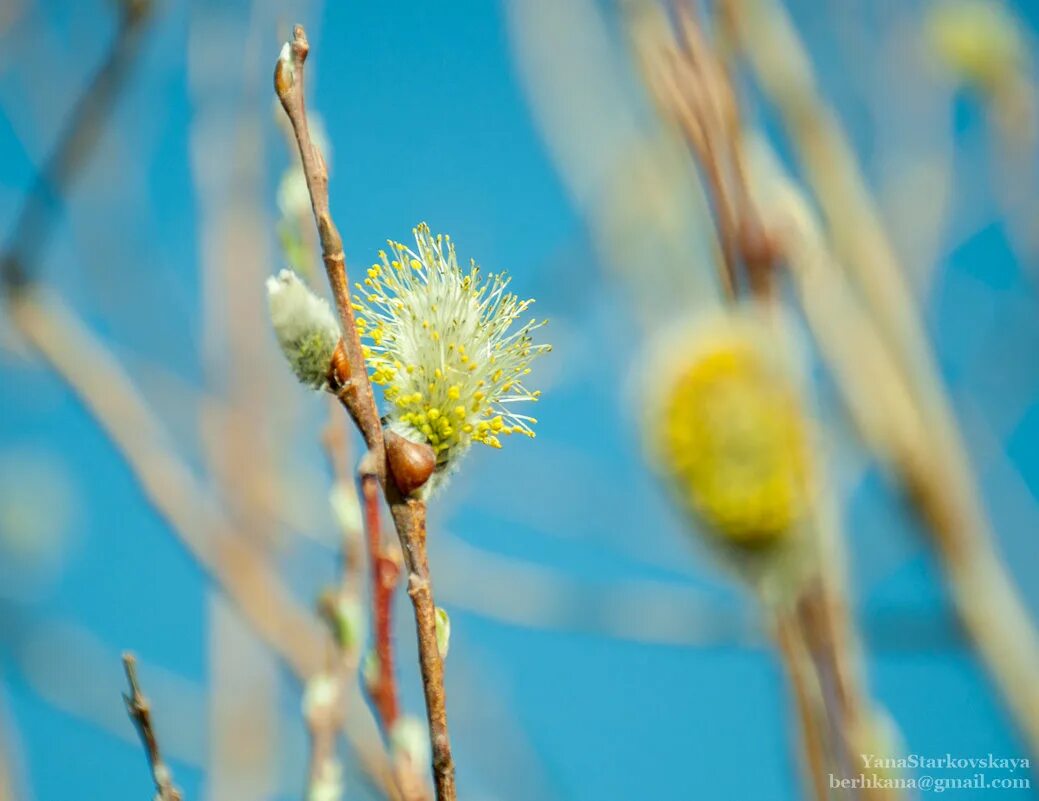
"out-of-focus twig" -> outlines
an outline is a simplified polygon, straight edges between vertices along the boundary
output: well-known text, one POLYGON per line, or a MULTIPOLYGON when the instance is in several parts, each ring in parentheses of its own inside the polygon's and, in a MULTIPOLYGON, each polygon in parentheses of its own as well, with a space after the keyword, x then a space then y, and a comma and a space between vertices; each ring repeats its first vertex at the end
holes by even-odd
POLYGON ((795 709, 798 718, 806 778, 810 782, 815 801, 827 801, 828 795, 825 778, 830 764, 822 723, 822 707, 821 692, 800 632, 800 625, 786 610, 776 613, 774 624, 774 636, 791 685, 795 709))
MULTIPOLYGON (((298 604, 262 553, 237 529, 169 442, 166 432, 116 359, 70 309, 33 284, 30 268, 49 237, 54 219, 54 199, 69 185, 95 141, 98 128, 130 68, 140 26, 150 6, 150 0, 123 0, 124 16, 108 59, 86 90, 19 215, 13 238, 0 261, 10 317, 14 326, 79 397, 128 463, 149 501, 165 519, 191 553, 241 609, 260 636, 302 681, 319 670, 324 639, 310 614, 298 604)), ((382 787, 393 788, 393 776, 377 738, 358 721, 347 732, 361 763, 382 787)))
POLYGON ((54 207, 93 149, 105 121, 134 65, 144 25, 152 9, 152 0, 120 0, 120 18, 115 37, 101 65, 90 79, 71 112, 49 156, 40 171, 14 223, 12 236, 0 261, 0 277, 8 291, 16 291, 32 281, 29 269, 38 259, 41 250, 46 243, 55 217, 54 207))
POLYGON ((8 715, 2 698, 0 698, 0 801, 15 801, 15 785, 16 781, 14 760, 12 753, 14 744, 8 728, 8 715))
MULTIPOLYGON (((779 3, 772 0, 726 0, 722 7, 763 90, 779 110, 823 212, 837 258, 825 265, 847 268, 869 311, 867 325, 875 326, 881 337, 875 355, 887 367, 900 401, 908 400, 909 424, 887 439, 892 449, 880 454, 891 464, 932 535, 933 542, 944 565, 959 613, 1035 753, 1039 753, 1039 686, 1034 679, 1035 664, 1039 664, 1039 636, 994 547, 993 538, 957 426, 903 273, 885 232, 853 152, 837 120, 818 95, 809 60, 793 26, 779 3)), ((863 399, 848 406, 858 411, 867 401, 863 399)), ((845 372, 856 370, 854 360, 845 372)))
POLYGON ((237 535, 213 499, 171 447, 160 425, 125 373, 103 345, 57 300, 38 291, 13 300, 9 307, 16 327, 78 395, 131 466, 149 501, 164 517, 198 561, 224 586, 268 644, 302 677, 318 669, 322 639, 313 618, 293 597, 259 551, 237 535))
MULTIPOLYGON (((310 743, 310 754, 307 781, 307 798, 321 798, 341 794, 342 767, 336 752, 339 736, 343 732, 350 711, 347 702, 360 660, 360 632, 355 629, 361 604, 359 591, 363 570, 362 554, 359 546, 360 532, 340 520, 340 569, 338 583, 323 594, 320 604, 322 614, 331 629, 334 645, 330 656, 327 671, 312 678, 305 701, 305 714, 310 743), (327 788, 337 788, 334 793, 327 788)), ((322 442, 332 468, 335 492, 353 492, 349 469, 350 449, 347 433, 341 423, 342 415, 336 414, 331 417, 322 436, 322 442)), ((392 799, 402 797, 394 783, 383 788, 392 799)))
POLYGON ((632 19, 636 50, 647 85, 662 113, 676 123, 704 176, 716 219, 723 262, 720 280, 731 300, 741 291, 740 268, 745 268, 748 287, 762 297, 767 297, 770 291, 775 256, 749 196, 740 146, 741 126, 738 105, 723 62, 717 55, 701 28, 694 0, 677 3, 675 31, 669 33, 662 13, 652 7, 640 10, 632 19))
POLYGON ((155 786, 158 800, 163 801, 181 801, 182 797, 181 791, 174 785, 172 773, 162 757, 158 741, 152 722, 150 704, 141 691, 138 680, 136 668, 136 657, 132 654, 128 653, 123 656, 124 667, 131 693, 123 695, 127 711, 138 732, 147 756, 155 786))
MULTIPOLYGON (((835 521, 824 519, 822 501, 817 501, 809 531, 819 563, 814 576, 798 588, 797 606, 808 606, 817 613, 813 618, 783 610, 776 614, 774 629, 781 655, 786 663, 801 726, 806 773, 818 798, 826 798, 826 776, 842 758, 847 763, 851 754, 858 753, 872 730, 871 705, 860 677, 858 639, 845 602, 843 554, 837 542, 842 536, 835 521), (837 691, 831 695, 818 689, 831 686, 837 691), (835 725, 821 726, 823 717, 835 725)), ((780 254, 772 234, 765 227, 750 188, 735 94, 723 62, 702 30, 694 8, 681 5, 676 26, 670 26, 660 13, 642 22, 635 39, 647 79, 664 114, 677 122, 697 159, 712 159, 723 153, 727 183, 716 190, 728 200, 734 219, 725 224, 719 219, 720 237, 735 237, 733 247, 746 267, 748 282, 758 301, 773 305, 779 300, 771 288, 774 266, 780 254), (691 127, 686 110, 697 97, 711 100, 695 113, 702 120, 714 119, 714 123, 691 127), (695 137, 716 141, 712 147, 696 146, 695 137), (672 53, 670 60, 661 54, 672 53)), ((863 793, 866 798, 886 798, 887 794, 867 787, 863 793)))
POLYGON ((413 496, 404 497, 387 469, 386 450, 380 418, 369 379, 351 304, 341 236, 329 212, 328 176, 322 155, 312 140, 305 105, 304 67, 309 48, 304 29, 297 25, 276 64, 274 75, 275 90, 294 130, 309 191, 322 249, 322 256, 341 324, 345 374, 337 377, 338 397, 359 428, 389 505, 409 573, 408 589, 415 613, 420 667, 429 723, 434 780, 438 801, 454 801, 457 795, 447 719, 442 660, 436 641, 436 608, 433 598, 426 543, 426 501, 413 496))
MULTIPOLYGON (((301 681, 322 671, 323 636, 312 615, 292 595, 261 552, 236 533, 200 483, 171 448, 157 420, 114 358, 84 325, 59 302, 38 292, 19 296, 9 307, 16 327, 84 403, 128 463, 150 503, 160 512, 185 546, 236 603, 259 634, 301 681)), ((383 787, 392 782, 392 773, 376 738, 372 738, 359 721, 349 729, 351 744, 369 771, 383 787)))

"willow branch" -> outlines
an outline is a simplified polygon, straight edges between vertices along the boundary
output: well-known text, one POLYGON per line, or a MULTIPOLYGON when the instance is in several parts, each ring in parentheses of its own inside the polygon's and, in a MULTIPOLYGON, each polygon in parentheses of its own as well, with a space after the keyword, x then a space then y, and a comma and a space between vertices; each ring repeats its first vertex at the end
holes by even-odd
POLYGON ((689 63, 681 52, 674 48, 647 47, 639 50, 647 83, 655 100, 663 111, 676 122, 695 161, 704 174, 705 185, 716 220, 722 263, 718 272, 721 286, 728 300, 735 300, 738 290, 737 273, 738 269, 737 234, 732 204, 718 156, 714 149, 719 138, 709 129, 712 122, 704 113, 707 101, 698 88, 702 83, 696 79, 695 62, 689 63))
POLYGON ((408 569, 408 593, 412 601, 415 614, 419 656, 432 748, 434 783, 439 801, 456 798, 454 767, 449 738, 443 676, 443 664, 436 638, 436 608, 433 598, 426 544, 426 506, 422 501, 408 500, 401 504, 393 504, 391 509, 398 531, 405 532, 401 536, 405 563, 408 569))
MULTIPOLYGON (((340 735, 344 733, 349 713, 349 689, 357 671, 360 652, 359 633, 352 629, 351 607, 361 605, 358 593, 362 568, 361 555, 358 548, 359 532, 343 525, 340 532, 340 570, 337 584, 322 595, 319 608, 332 633, 333 645, 326 671, 315 675, 311 680, 305 700, 305 718, 310 747, 307 776, 307 798, 341 796, 342 765, 337 752, 340 735)), ((348 479, 349 445, 346 433, 337 423, 342 419, 337 414, 331 416, 321 439, 333 469, 334 483, 339 491, 352 492, 352 485, 348 479)))
POLYGON ((185 463, 173 453, 163 429, 120 365, 61 302, 37 292, 19 296, 9 304, 10 316, 16 327, 86 406, 130 466, 150 503, 159 511, 199 563, 226 589, 265 641, 302 677, 317 669, 321 638, 310 614, 298 604, 259 551, 238 534, 185 463))
POLYGON ((0 801, 16 801, 15 789, 21 777, 16 774, 15 756, 13 752, 15 745, 15 734, 8 730, 7 725, 10 721, 13 728, 13 722, 1 698, 0 701, 0 801))
POLYGON ((367 690, 378 715, 384 735, 389 736, 399 713, 394 667, 392 635, 392 599, 400 574, 400 563, 383 546, 379 506, 381 498, 377 477, 370 459, 363 458, 358 472, 361 489, 363 514, 370 570, 372 628, 377 668, 375 675, 367 679, 367 690))
POLYGON ((128 713, 138 732, 147 756, 159 801, 181 801, 182 797, 181 791, 174 785, 172 773, 163 760, 152 722, 150 704, 141 692, 136 671, 136 657, 132 654, 128 653, 123 655, 123 663, 131 693, 123 695, 128 713))
MULTIPOLYGON (((812 534, 817 540, 822 561, 819 578, 804 589, 801 601, 809 601, 819 612, 817 621, 804 619, 785 609, 777 612, 774 627, 777 644, 786 664, 801 725, 805 768, 817 798, 827 797, 826 774, 837 756, 847 758, 872 720, 871 706, 861 681, 856 637, 843 596, 843 558, 837 542, 841 535, 816 512, 812 534), (834 698, 820 690, 827 685, 838 689, 834 698), (815 662, 800 652, 810 647, 815 662), (822 726, 824 718, 835 725, 822 726)), ((680 8, 677 34, 662 29, 657 39, 643 43, 648 82, 664 88, 655 92, 662 111, 676 119, 694 155, 701 160, 723 157, 727 184, 718 188, 735 216, 725 224, 719 220, 721 238, 733 238, 748 272, 749 282, 762 302, 776 302, 771 289, 771 266, 777 255, 751 194, 742 152, 742 134, 735 95, 724 66, 701 31, 693 9, 680 8), (656 53, 672 49, 675 36, 680 35, 686 44, 681 58, 663 59, 656 53), (697 144, 698 135, 714 145, 697 144)))
POLYGON ((381 425, 366 367, 351 301, 341 235, 329 212, 328 174, 323 155, 312 140, 305 103, 304 64, 310 49, 303 28, 296 25, 292 41, 288 42, 276 65, 274 77, 275 89, 294 131, 320 240, 322 256, 339 319, 348 372, 338 395, 344 406, 354 419, 376 461, 381 463, 384 450, 381 425))
POLYGON ((652 20, 644 34, 635 40, 646 84, 661 113, 677 125, 703 178, 714 212, 724 264, 719 271, 722 286, 731 301, 740 293, 739 268, 744 267, 749 288, 764 300, 770 296, 775 255, 749 196, 739 144, 741 127, 738 105, 725 66, 702 31, 694 9, 689 2, 677 4, 677 28, 671 31, 665 19, 652 20))
POLYGON ((329 211, 328 176, 323 156, 312 140, 305 105, 305 64, 309 48, 304 29, 298 25, 274 67, 274 87, 295 133, 320 240, 323 259, 339 318, 347 372, 336 395, 356 423, 369 450, 373 470, 378 477, 391 511, 409 574, 409 593, 413 604, 417 631, 421 673, 430 729, 434 782, 438 801, 454 801, 456 794, 453 762, 447 725, 442 659, 436 646, 435 615, 426 551, 426 509, 424 501, 403 495, 387 469, 385 441, 352 310, 342 239, 329 211))

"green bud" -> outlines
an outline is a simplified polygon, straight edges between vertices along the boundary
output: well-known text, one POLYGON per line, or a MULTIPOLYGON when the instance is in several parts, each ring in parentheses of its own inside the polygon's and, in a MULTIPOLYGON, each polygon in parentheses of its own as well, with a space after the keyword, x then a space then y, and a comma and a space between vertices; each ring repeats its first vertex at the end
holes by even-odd
POLYGON ((436 636, 437 648, 442 659, 446 659, 449 648, 451 629, 450 619, 447 612, 443 608, 437 607, 435 611, 436 636))

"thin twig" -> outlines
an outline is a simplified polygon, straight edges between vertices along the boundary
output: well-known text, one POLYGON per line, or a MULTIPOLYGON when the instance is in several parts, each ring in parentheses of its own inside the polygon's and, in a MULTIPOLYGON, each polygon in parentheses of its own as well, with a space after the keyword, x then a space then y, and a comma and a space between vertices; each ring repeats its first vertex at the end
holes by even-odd
POLYGON ((103 62, 91 78, 71 111, 62 131, 27 196, 12 229, 12 236, 0 261, 0 278, 8 290, 16 291, 33 281, 28 266, 35 263, 47 240, 55 217, 54 211, 58 200, 75 177, 95 146, 101 129, 134 65, 143 28, 152 8, 152 0, 124 0, 120 4, 120 18, 115 37, 103 62))
MULTIPOLYGON (((150 0, 122 0, 123 16, 109 55, 83 93, 21 211, 12 238, 0 262, 0 274, 6 286, 8 309, 12 322, 81 400, 124 457, 148 500, 165 519, 190 552, 240 608, 262 638, 301 681, 317 671, 322 639, 309 614, 300 607, 264 556, 232 524, 183 460, 175 455, 161 424, 111 353, 69 309, 34 285, 30 268, 50 236, 55 216, 55 200, 69 185, 95 143, 102 122, 133 63, 139 31, 151 5, 150 0)), ((347 732, 364 768, 395 800, 394 777, 382 750, 371 747, 375 740, 354 727, 347 732)))
POLYGON ((426 504, 421 501, 409 499, 402 504, 390 505, 398 532, 407 532, 401 535, 405 562, 409 571, 408 592, 413 604, 415 614, 419 656, 432 746, 434 780, 438 801, 448 801, 456 798, 454 767, 449 740, 443 674, 443 662, 436 639, 436 607, 433 599, 426 544, 426 504))
POLYGON ((328 190, 328 175, 323 156, 311 137, 305 103, 304 64, 310 49, 302 25, 294 27, 294 36, 277 62, 274 77, 275 89, 294 131, 309 192, 322 250, 322 257, 340 321, 346 360, 349 370, 338 396, 353 418, 378 464, 383 462, 384 447, 381 426, 371 385, 368 379, 361 343, 350 298, 350 291, 341 236, 330 214, 328 190))
MULTIPOLYGON (((361 583, 363 564, 359 547, 360 532, 341 523, 340 572, 337 586, 323 594, 320 605, 322 614, 328 623, 332 633, 334 646, 327 671, 310 680, 325 688, 326 692, 311 691, 305 715, 310 743, 310 753, 307 783, 307 798, 323 797, 328 794, 322 790, 341 782, 342 766, 337 754, 338 737, 344 730, 349 710, 347 706, 348 691, 355 677, 360 659, 359 631, 346 629, 353 624, 350 607, 360 608, 359 588, 361 583)), ((339 492, 354 492, 349 477, 350 444, 335 401, 330 406, 330 418, 321 439, 333 470, 334 484, 339 492)))
MULTIPOLYGON (((158 511, 187 550, 239 607, 261 637, 301 682, 321 671, 321 656, 324 640, 312 614, 296 600, 264 555, 239 534, 188 467, 174 452, 160 424, 125 372, 95 335, 66 307, 38 290, 9 300, 10 318, 21 333, 77 395, 128 464, 149 503, 158 511)), ((381 749, 373 748, 375 740, 362 730, 359 726, 349 728, 350 742, 368 771, 384 787, 393 786, 392 772, 381 749)))
POLYGON ((714 211, 723 263, 719 271, 721 285, 729 300, 735 300, 740 291, 739 268, 744 267, 747 286, 762 300, 771 296, 774 255, 770 239, 750 201, 740 144, 742 132, 739 111, 726 67, 703 32, 693 3, 678 3, 676 29, 670 32, 662 19, 649 36, 638 39, 637 47, 646 83, 661 112, 676 123, 704 179, 705 187, 714 211))
POLYGON ((141 692, 136 671, 136 659, 133 654, 127 653, 123 655, 124 667, 131 693, 123 695, 129 717, 136 727, 147 756, 155 786, 157 797, 160 801, 181 801, 182 797, 181 791, 174 785, 172 773, 163 760, 157 737, 154 730, 149 702, 141 692))
POLYGON ((371 599, 371 611, 377 668, 375 675, 368 679, 367 690, 378 715, 384 736, 390 735, 399 713, 394 666, 392 635, 392 601, 400 573, 399 557, 395 558, 383 547, 379 507, 381 498, 377 475, 370 460, 366 457, 361 460, 358 472, 361 490, 363 514, 370 569, 371 599))
POLYGON ((21 777, 16 774, 15 755, 14 751, 16 746, 15 735, 8 730, 8 723, 13 727, 14 722, 5 705, 2 697, 0 697, 0 801, 16 801, 16 785, 20 783, 21 777))
POLYGON ((828 795, 826 782, 828 759, 825 740, 820 723, 821 708, 819 687, 799 631, 799 625, 794 616, 787 610, 780 610, 775 614, 774 625, 775 639, 788 676, 800 729, 804 769, 813 791, 815 801, 827 801, 828 795))
POLYGON ((434 782, 438 801, 454 801, 456 795, 454 768, 447 723, 442 660, 436 645, 435 614, 426 549, 426 506, 423 500, 402 495, 387 468, 385 444, 379 415, 370 383, 351 304, 341 236, 329 212, 328 177, 323 157, 311 138, 305 106, 304 65, 310 48, 303 28, 297 24, 276 65, 274 75, 275 90, 294 130, 309 191, 322 250, 322 255, 341 325, 343 346, 348 372, 337 395, 357 425, 365 442, 391 511, 409 574, 409 592, 415 613, 421 673, 430 729, 434 782))
POLYGON ((703 171, 706 188, 716 220, 722 263, 718 272, 721 286, 728 300, 735 300, 738 290, 737 267, 737 234, 731 200, 721 166, 714 150, 717 137, 707 130, 711 122, 704 115, 705 100, 697 90, 700 82, 695 79, 696 70, 686 59, 684 54, 672 47, 662 51, 652 47, 640 52, 647 81, 656 101, 677 123, 696 163, 703 171))

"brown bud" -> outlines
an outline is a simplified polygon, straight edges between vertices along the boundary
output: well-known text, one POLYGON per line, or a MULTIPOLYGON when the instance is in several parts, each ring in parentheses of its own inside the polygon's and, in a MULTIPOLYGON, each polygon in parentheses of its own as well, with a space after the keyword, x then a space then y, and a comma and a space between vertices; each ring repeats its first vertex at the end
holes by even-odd
POLYGON ((391 475, 401 493, 406 496, 423 486, 431 476, 436 464, 436 457, 433 449, 429 444, 413 442, 389 430, 385 435, 387 461, 391 475))
POLYGON ((345 350, 343 340, 340 339, 333 353, 329 368, 328 377, 328 381, 329 385, 333 391, 337 391, 341 388, 346 385, 350 378, 350 369, 345 350))
POLYGON ((740 227, 738 241, 740 251, 747 268, 752 288, 759 295, 767 296, 770 292, 776 266, 781 256, 780 246, 774 235, 752 214, 748 214, 740 227))
POLYGON ((771 269, 780 258, 779 244, 771 232, 753 215, 747 215, 739 228, 739 247, 744 261, 753 269, 765 271, 771 269))
POLYGON ((286 60, 280 59, 276 62, 274 73, 274 85, 277 96, 284 99, 288 96, 294 84, 293 68, 292 63, 286 60))

